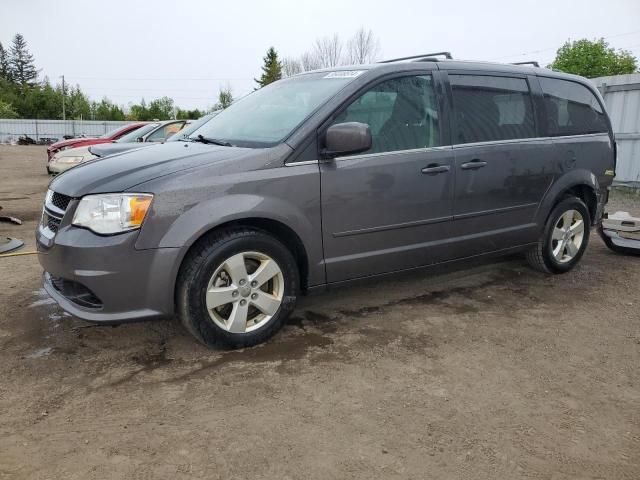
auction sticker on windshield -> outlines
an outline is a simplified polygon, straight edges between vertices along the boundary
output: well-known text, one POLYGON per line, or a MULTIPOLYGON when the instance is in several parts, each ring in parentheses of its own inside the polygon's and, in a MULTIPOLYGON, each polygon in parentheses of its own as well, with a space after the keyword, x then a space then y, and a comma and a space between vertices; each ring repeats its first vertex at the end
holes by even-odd
POLYGON ((323 77, 321 77, 325 79, 330 78, 354 78, 360 75, 365 72, 362 70, 348 70, 346 71, 334 71, 329 73, 323 77))

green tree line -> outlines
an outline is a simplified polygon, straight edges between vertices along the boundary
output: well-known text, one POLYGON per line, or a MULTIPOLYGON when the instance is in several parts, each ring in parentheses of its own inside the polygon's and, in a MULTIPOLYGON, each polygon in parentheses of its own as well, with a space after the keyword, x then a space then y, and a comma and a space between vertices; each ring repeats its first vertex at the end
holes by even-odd
MULTIPOLYGON (((106 97, 99 101, 92 101, 81 89, 79 85, 66 86, 63 90, 62 84, 53 85, 46 76, 39 82, 39 71, 36 67, 34 57, 29 51, 27 43, 23 36, 18 33, 14 37, 10 46, 6 50, 0 41, 0 118, 22 118, 63 119, 63 97, 65 108, 65 118, 70 119, 79 119, 109 121, 138 120, 142 121, 171 119, 175 117, 179 119, 197 119, 206 112, 199 109, 183 110, 175 106, 173 99, 165 96, 151 101, 147 104, 143 98, 138 104, 130 105, 127 113, 123 107, 112 102, 106 97)), ((225 99, 223 103, 226 107, 231 97, 231 90, 220 91, 220 95, 225 99)))

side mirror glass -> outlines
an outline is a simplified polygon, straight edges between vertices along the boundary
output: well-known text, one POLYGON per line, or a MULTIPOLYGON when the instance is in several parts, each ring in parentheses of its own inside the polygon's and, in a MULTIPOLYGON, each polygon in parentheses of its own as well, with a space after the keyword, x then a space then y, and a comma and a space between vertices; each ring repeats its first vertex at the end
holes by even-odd
POLYGON ((369 150, 372 145, 372 138, 370 128, 368 124, 357 122, 346 122, 333 125, 327 129, 325 137, 325 149, 323 153, 325 157, 331 158, 342 155, 360 153, 369 150))
POLYGON ((136 142, 140 143, 144 142, 144 138, 142 137, 137 137, 136 140, 136 142))

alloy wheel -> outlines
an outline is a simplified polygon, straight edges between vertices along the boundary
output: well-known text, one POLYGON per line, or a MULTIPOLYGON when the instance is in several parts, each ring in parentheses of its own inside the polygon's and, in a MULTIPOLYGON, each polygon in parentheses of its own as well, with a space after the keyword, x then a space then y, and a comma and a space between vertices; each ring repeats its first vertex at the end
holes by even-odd
POLYGON ((224 261, 215 271, 208 284, 206 294, 206 308, 212 320, 221 328, 232 333, 247 333, 263 327, 271 320, 278 310, 282 302, 284 291, 284 278, 280 267, 274 259, 265 254, 251 251, 236 254, 224 261))
POLYGON ((560 263, 567 263, 574 259, 580 250, 584 239, 585 231, 585 224, 582 215, 579 211, 573 209, 565 211, 557 221, 552 233, 552 243, 551 248, 554 258, 560 263))

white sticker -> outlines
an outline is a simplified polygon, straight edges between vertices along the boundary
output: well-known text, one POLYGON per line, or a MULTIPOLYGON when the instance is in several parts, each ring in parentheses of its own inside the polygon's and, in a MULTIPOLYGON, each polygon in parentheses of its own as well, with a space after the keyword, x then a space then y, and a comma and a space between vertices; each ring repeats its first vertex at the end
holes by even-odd
POLYGON ((342 71, 334 71, 329 73, 322 78, 328 79, 326 78, 354 78, 364 73, 364 70, 346 70, 342 71))

